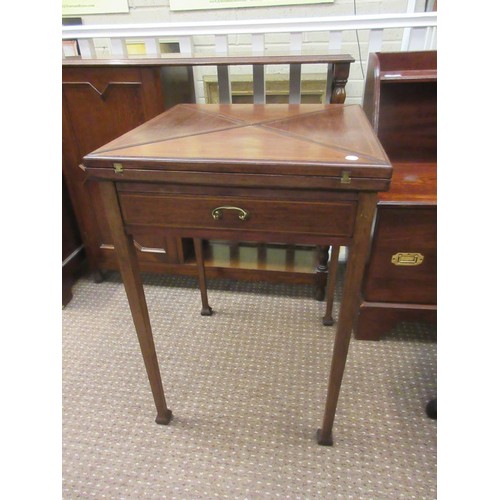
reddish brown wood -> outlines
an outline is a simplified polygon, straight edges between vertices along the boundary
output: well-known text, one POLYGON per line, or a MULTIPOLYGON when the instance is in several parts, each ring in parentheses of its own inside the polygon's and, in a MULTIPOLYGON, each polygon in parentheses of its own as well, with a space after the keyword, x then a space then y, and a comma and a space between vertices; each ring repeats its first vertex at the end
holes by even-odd
POLYGON ((315 296, 316 300, 321 301, 325 299, 326 292, 325 289, 325 284, 327 283, 328 269, 328 263, 330 246, 321 245, 317 247, 317 262, 316 271, 318 278, 318 285, 315 289, 315 296))
POLYGON ((202 240, 199 238, 193 238, 195 252, 198 271, 198 279, 201 296, 202 304, 201 316, 208 316, 212 315, 213 311, 209 304, 208 300, 206 280, 203 249, 202 240))
MULTIPOLYGON (((176 173, 175 177, 178 183, 170 183, 120 182, 116 181, 117 189, 120 193, 130 193, 141 194, 145 193, 187 196, 210 196, 214 197, 231 195, 235 197, 272 199, 286 201, 290 198, 289 190, 283 188, 292 185, 285 180, 291 177, 293 181, 299 181, 293 176, 268 176, 268 180, 274 184, 270 187, 258 185, 255 181, 256 175, 234 175, 236 181, 231 183, 233 176, 213 174, 215 182, 211 185, 205 181, 205 183, 191 185, 181 181, 188 181, 189 177, 180 177, 180 173, 176 173), (279 182, 286 185, 280 188, 279 182), (247 187, 252 187, 251 191, 247 187)), ((294 190, 294 200, 304 202, 332 202, 333 196, 330 190, 304 189, 302 190, 294 190)), ((336 191, 334 197, 336 201, 357 201, 357 195, 348 191, 336 191)), ((161 172, 148 171, 147 175, 155 176, 161 172)), ((153 177, 157 180, 162 181, 163 177, 153 177)), ((128 172, 124 171, 123 178, 127 177, 128 172)), ((311 186, 318 188, 319 183, 311 186)), ((331 187, 338 186, 332 182, 331 187)), ((100 175, 106 175, 102 171, 100 175)))
MULTIPOLYGON (((112 59, 100 59, 96 60, 79 58, 63 61, 63 169, 69 180, 69 189, 76 213, 92 275, 103 277, 102 270, 119 268, 113 254, 111 233, 106 221, 96 215, 100 210, 101 203, 96 183, 90 179, 83 184, 83 174, 74 168, 85 154, 147 120, 183 99, 194 102, 193 85, 186 85, 181 89, 170 87, 179 79, 179 72, 186 71, 189 80, 192 76, 193 67, 201 65, 292 64, 327 63, 332 69, 332 102, 343 102, 345 98, 345 85, 353 58, 348 55, 256 55, 189 57, 174 55, 160 59, 148 58, 120 60, 112 59), (165 95, 162 91, 160 81, 169 86, 165 95)), ((150 243, 152 248, 163 248, 165 253, 138 252, 141 269, 152 269, 156 272, 170 272, 189 275, 191 271, 186 265, 193 256, 193 243, 188 239, 167 236, 160 243, 152 233, 141 238, 155 241, 150 243)), ((303 276, 299 273, 291 273, 285 270, 281 277, 283 282, 298 283, 308 282, 314 284, 323 296, 326 279, 321 273, 303 276)), ((254 275, 238 268, 224 270, 206 271, 213 275, 222 273, 231 278, 254 280, 254 275)), ((278 272, 273 271, 268 279, 275 280, 278 272)), ((267 279, 264 270, 259 279, 267 279)), ((144 178, 137 172, 137 179, 144 178)), ((193 178, 188 183, 197 183, 193 178)))
POLYGON ((98 268, 99 239, 94 229, 96 225, 96 220, 94 212, 88 208, 89 202, 88 194, 85 188, 85 174, 81 169, 76 168, 80 160, 80 154, 78 150, 78 146, 74 138, 67 110, 63 102, 62 116, 62 137, 63 141, 62 156, 63 177, 66 181, 67 188, 78 225, 80 235, 85 245, 86 258, 89 264, 90 269, 94 270, 98 268))
POLYGON ((121 274, 128 299, 141 350, 157 411, 156 423, 167 425, 172 417, 172 413, 167 407, 152 333, 147 305, 140 276, 137 258, 132 238, 125 233, 120 211, 119 203, 113 183, 101 183, 100 187, 105 213, 111 229, 117 257, 119 262, 121 274))
POLYGON ((370 53, 363 103, 363 107, 387 153, 393 162, 436 162, 437 114, 436 98, 437 90, 437 51, 422 51, 420 52, 370 53))
POLYGON ((85 175, 77 167, 84 155, 158 114, 163 110, 159 68, 113 67, 97 68, 91 67, 83 68, 73 64, 64 64, 62 74, 63 124, 63 168, 84 244, 91 271, 96 272, 102 268, 101 262, 102 254, 100 249, 102 244, 111 244, 112 240, 107 223, 97 215, 102 204, 96 183, 91 181, 84 182, 85 175))
POLYGON ((336 63, 333 69, 333 86, 331 98, 331 103, 344 104, 346 97, 345 85, 346 86, 349 75, 350 69, 350 63, 344 63, 336 63))
POLYGON ((376 208, 377 198, 376 193, 360 193, 356 223, 353 242, 349 249, 349 254, 344 282, 343 297, 340 308, 335 338, 325 409, 322 426, 317 435, 318 443, 322 445, 333 445, 332 430, 348 352, 353 325, 358 306, 358 300, 364 268, 366 262, 369 249, 371 227, 376 208))
POLYGON ((437 220, 436 207, 412 205, 403 206, 379 205, 371 252, 371 257, 366 270, 363 291, 363 299, 368 302, 394 302, 416 304, 437 304, 437 285, 436 281, 437 265, 437 220), (400 252, 409 253, 417 253, 423 255, 423 262, 418 265, 397 265, 391 262, 392 256, 400 252))
POLYGON ((400 53, 378 53, 370 54, 363 107, 393 164, 394 171, 390 190, 379 194, 379 204, 370 259, 364 279, 360 317, 355 330, 356 339, 379 339, 399 321, 435 318, 437 278, 436 266, 437 226, 436 214, 437 204, 437 101, 437 53, 433 51, 400 53), (396 266, 390 259, 399 252, 418 253, 425 257, 419 266, 396 266))
POLYGON ((75 282, 81 275, 83 271, 85 261, 81 238, 67 189, 66 183, 63 176, 62 183, 62 260, 63 264, 62 269, 62 304, 64 308, 69 303, 72 298, 72 287, 75 282))
POLYGON ((437 172, 436 163, 409 162, 405 163, 397 162, 393 162, 393 176, 391 182, 391 190, 379 193, 380 205, 394 204, 407 204, 432 206, 437 204, 437 172))
MULTIPOLYGON (((280 175, 296 174, 306 178, 313 177, 340 178, 343 172, 348 172, 352 182, 366 178, 371 182, 376 178, 388 182, 387 159, 377 139, 373 136, 371 126, 358 105, 251 105, 241 104, 236 116, 234 106, 214 104, 207 105, 181 104, 163 113, 152 120, 94 151, 92 155, 86 157, 86 168, 113 169, 113 165, 120 158, 127 157, 126 172, 150 170, 177 172, 199 171, 201 162, 206 170, 213 170, 215 175, 221 172, 249 174, 260 173, 280 175), (220 149, 220 142, 224 142, 224 149, 220 149)), ((95 172, 93 177, 101 177, 106 172, 95 172)), ((349 190, 353 186, 344 186, 349 190)))
POLYGON ((194 237, 198 265, 192 269, 198 271, 204 307, 208 307, 201 239, 224 239, 238 241, 272 241, 271 237, 288 242, 350 246, 343 296, 338 322, 322 429, 318 432, 318 442, 325 445, 332 444, 332 429, 370 236, 378 189, 388 189, 392 167, 358 106, 327 105, 320 112, 314 106, 296 109, 268 106, 269 111, 255 108, 260 120, 247 122, 254 115, 247 107, 235 105, 224 110, 224 116, 231 116, 237 126, 212 132, 197 113, 211 114, 214 108, 202 106, 191 107, 187 116, 185 106, 181 106, 84 157, 86 178, 100 180, 105 198, 104 212, 109 215, 109 224, 113 233, 140 340, 144 343, 143 354, 158 406, 159 368, 151 353, 154 348, 131 234, 139 238, 145 227, 157 235, 174 234, 194 237), (181 123, 185 117, 182 127, 190 134, 172 137, 172 125, 181 123), (283 142, 290 148, 282 161, 273 157, 276 150, 283 151, 283 142), (270 194, 270 180, 279 195, 272 200, 270 194), (335 130, 334 138, 325 136, 324 127, 335 130), (302 149, 306 145, 310 150, 310 159, 306 160, 302 149), (262 134, 262 129, 267 130, 272 121, 273 135, 262 134), (181 187, 175 194, 168 194, 173 184, 181 187), (239 173, 229 174, 227 168, 236 165, 239 173), (129 172, 140 173, 140 182, 128 175, 129 172), (197 165, 197 173, 182 168, 197 165), (200 184, 213 194, 203 194, 200 184), (310 168, 318 171, 318 175, 311 174, 310 168), (119 186, 119 199, 114 191, 119 186), (188 183, 195 178, 201 182, 188 183), (355 161, 345 157, 356 156, 355 161))
POLYGON ((329 326, 333 325, 334 321, 332 314, 333 310, 336 275, 338 265, 339 253, 339 246, 333 246, 331 250, 330 262, 329 266, 328 277, 327 293, 326 298, 326 309, 325 314, 323 318, 323 323, 325 326, 329 326))
POLYGON ((142 57, 139 59, 127 59, 105 58, 94 59, 81 57, 63 60, 63 67, 112 67, 119 66, 142 67, 185 66, 241 65, 264 64, 318 64, 322 63, 341 64, 349 64, 355 61, 353 57, 347 54, 308 54, 285 55, 277 53, 267 52, 260 55, 242 54, 235 56, 216 55, 198 56, 191 56, 187 57, 180 54, 170 54, 162 58, 146 57, 142 57))
MULTIPOLYGON (((146 181, 152 181, 162 183, 174 183, 178 185, 210 187, 214 181, 220 186, 233 187, 259 188, 256 182, 258 172, 265 173, 265 169, 262 164, 248 165, 249 173, 232 173, 229 171, 230 165, 221 165, 220 169, 223 173, 212 172, 213 179, 207 179, 206 175, 197 171, 159 170, 157 164, 150 162, 144 164, 142 169, 137 167, 137 162, 131 162, 131 168, 120 175, 121 179, 128 182, 135 181, 142 184, 146 181)), ((266 173, 268 182, 265 189, 273 188, 280 189, 288 188, 292 189, 296 186, 298 181, 302 182, 302 187, 306 190, 323 190, 334 189, 340 191, 365 190, 386 190, 390 183, 390 179, 382 176, 388 173, 382 169, 380 165, 375 165, 373 177, 368 177, 368 169, 365 170, 366 177, 352 177, 349 182, 344 184, 341 177, 342 169, 330 169, 326 176, 300 175, 279 175, 272 173, 273 166, 269 165, 270 173, 266 173), (339 176, 334 176, 335 172, 339 176)), ((117 178, 112 168, 113 161, 102 160, 102 165, 109 168, 93 167, 85 167, 89 178, 95 178, 113 180, 117 178)), ((178 163, 164 166, 163 167, 178 167, 178 163)), ((246 167, 239 165, 239 171, 244 172, 246 167)), ((284 169, 291 169, 291 165, 283 164, 284 169)), ((300 166, 307 168, 307 162, 300 166)), ((276 165, 278 172, 280 166, 276 165)))
POLYGON ((293 230, 306 234, 341 236, 351 237, 357 203, 348 201, 307 203, 279 201, 271 199, 245 199, 236 203, 237 198, 231 196, 225 197, 207 197, 197 196, 196 198, 179 196, 120 194, 120 200, 124 220, 127 225, 156 226, 164 225, 172 229, 177 227, 226 229, 238 232, 276 232, 276 241, 280 241, 280 233, 289 233, 288 225, 289 213, 297 214, 293 230), (234 209, 221 209, 221 219, 214 219, 212 213, 217 207, 234 206, 234 209), (247 211, 248 219, 243 221, 239 217, 240 212, 236 208, 247 211), (330 225, 325 225, 325 220, 331 221, 330 225))
POLYGON ((426 323, 435 323, 437 320, 437 305, 419 305, 395 303, 389 303, 365 302, 361 305, 355 329, 357 340, 379 340, 400 322, 406 321, 410 321, 426 323))

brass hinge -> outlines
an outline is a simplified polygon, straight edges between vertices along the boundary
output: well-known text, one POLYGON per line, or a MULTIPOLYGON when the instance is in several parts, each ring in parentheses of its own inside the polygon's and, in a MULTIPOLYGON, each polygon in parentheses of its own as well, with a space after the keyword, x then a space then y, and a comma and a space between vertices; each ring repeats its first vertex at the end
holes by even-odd
POLYGON ((123 165, 120 163, 113 163, 114 172, 117 173, 123 173, 124 171, 123 165))
POLYGON ((347 171, 342 171, 341 176, 341 183, 344 184, 349 184, 351 181, 350 173, 347 171))

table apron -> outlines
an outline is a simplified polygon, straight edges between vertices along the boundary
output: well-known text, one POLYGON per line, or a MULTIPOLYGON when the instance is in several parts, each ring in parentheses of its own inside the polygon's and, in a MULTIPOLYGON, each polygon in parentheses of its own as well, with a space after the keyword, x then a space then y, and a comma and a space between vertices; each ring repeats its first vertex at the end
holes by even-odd
POLYGON ((348 246, 352 243, 352 237, 323 235, 305 235, 300 233, 288 232, 281 232, 245 231, 244 233, 240 231, 210 229, 204 228, 187 228, 160 226, 150 225, 150 226, 127 224, 124 229, 129 234, 135 237, 142 235, 149 235, 153 234, 175 236, 183 238, 198 238, 216 240, 223 240, 239 242, 290 244, 348 246))

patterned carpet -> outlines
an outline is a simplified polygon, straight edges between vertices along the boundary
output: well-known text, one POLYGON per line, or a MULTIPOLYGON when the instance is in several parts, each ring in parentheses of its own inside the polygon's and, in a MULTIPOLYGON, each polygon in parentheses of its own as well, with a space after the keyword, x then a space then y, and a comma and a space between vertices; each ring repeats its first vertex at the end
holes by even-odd
POLYGON ((199 293, 194 278, 148 275, 143 276, 167 402, 175 417, 168 427, 155 424, 155 410, 124 291, 118 273, 109 273, 104 283, 96 284, 85 276, 73 286, 74 297, 63 313, 63 498, 170 499, 226 498, 231 499, 287 498, 390 499, 436 499, 436 421, 426 418, 425 403, 436 396, 436 327, 423 324, 401 324, 380 342, 352 341, 334 428, 334 447, 317 446, 314 433, 321 423, 335 328, 321 326, 324 304, 313 300, 311 286, 235 282, 227 280, 209 281, 209 299, 216 313, 211 317, 201 317, 199 293))

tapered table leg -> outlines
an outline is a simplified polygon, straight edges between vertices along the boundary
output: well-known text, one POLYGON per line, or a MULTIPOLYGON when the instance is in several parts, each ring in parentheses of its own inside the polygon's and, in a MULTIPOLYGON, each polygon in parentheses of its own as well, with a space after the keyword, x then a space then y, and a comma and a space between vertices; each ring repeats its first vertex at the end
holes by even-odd
POLYGON ((377 204, 377 193, 367 193, 360 193, 353 239, 350 246, 345 278, 342 302, 340 308, 336 332, 324 414, 322 426, 317 433, 317 440, 319 445, 333 445, 332 431, 349 345, 356 312, 364 269, 369 249, 371 228, 377 204))
POLYGON ((323 318, 323 325, 327 326, 331 326, 334 322, 332 314, 333 312, 333 307, 335 286, 337 267, 338 267, 339 251, 340 246, 336 245, 332 246, 331 253, 328 276, 327 292, 326 297, 326 307, 325 314, 323 318))
POLYGON ((113 182, 101 182, 99 185, 102 199, 110 227, 122 277, 145 365, 157 411, 156 423, 165 425, 169 423, 172 417, 172 413, 167 407, 156 353, 144 291, 139 271, 139 266, 132 238, 125 233, 115 186, 113 182))
POLYGON ((212 315, 213 311, 208 302, 208 296, 207 292, 206 279, 202 241, 200 238, 193 238, 198 274, 199 287, 201 295, 202 305, 201 316, 208 316, 212 315))

